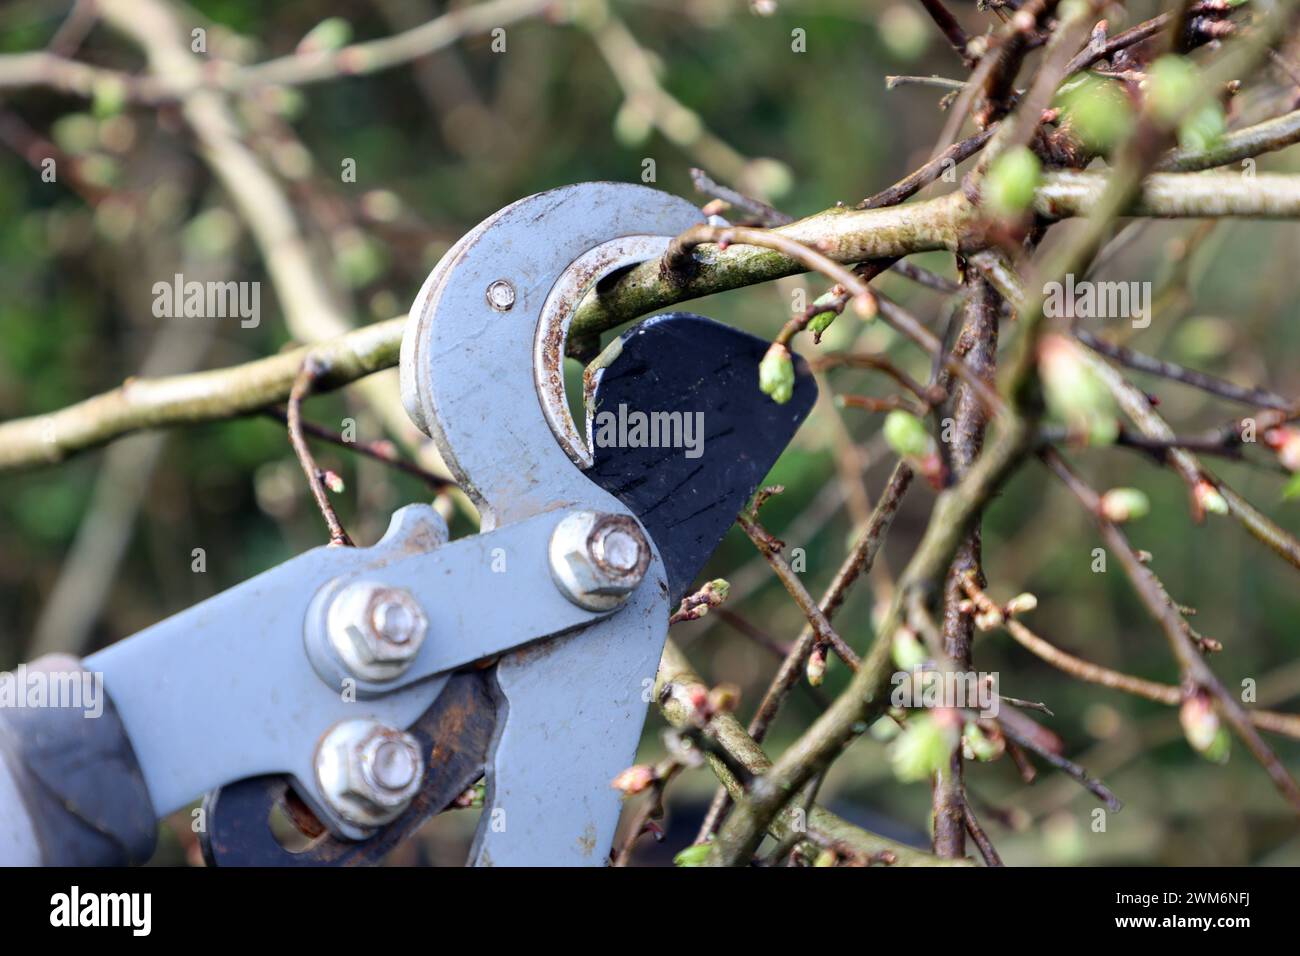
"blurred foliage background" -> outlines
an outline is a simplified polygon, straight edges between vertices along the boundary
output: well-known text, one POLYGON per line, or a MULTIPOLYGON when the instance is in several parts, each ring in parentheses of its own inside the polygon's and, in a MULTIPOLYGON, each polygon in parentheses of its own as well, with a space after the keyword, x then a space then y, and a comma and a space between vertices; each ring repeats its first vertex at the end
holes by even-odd
MULTIPOLYGON (((961 75, 955 56, 913 0, 785 0, 761 17, 743 0, 588 0, 508 26, 504 53, 480 35, 397 69, 290 89, 266 88, 237 105, 243 136, 282 183, 333 292, 357 324, 402 314, 436 260, 464 230, 516 197, 590 178, 639 181, 650 158, 659 188, 696 198, 688 172, 695 165, 798 216, 874 194, 925 160, 942 125, 941 90, 909 85, 886 91, 889 73, 961 75), (806 30, 806 53, 791 51, 793 29, 806 30), (343 182, 339 170, 355 159, 356 182, 343 182)), ((16 89, 0 105, 0 418, 44 413, 118 385, 125 377, 231 365, 279 350, 290 340, 260 255, 175 110, 16 89), (154 318, 151 287, 179 272, 262 282, 262 321, 154 318), (44 183, 29 157, 46 140, 77 162, 79 182, 44 183)), ((280 422, 255 416, 128 439, 50 469, 0 475, 0 668, 53 648, 86 654, 326 540, 280 422), (192 572, 193 548, 205 552, 206 572, 192 572)), ((1095 798, 1047 768, 1027 787, 1008 760, 967 768, 968 786, 993 840, 1010 864, 1300 864, 1297 824, 1258 766, 1240 751, 1222 768, 1203 761, 1184 743, 1174 711, 1066 678, 995 631, 978 637, 975 666, 1000 673, 1002 693, 1046 703, 1068 754, 1107 782, 1126 804, 1094 833, 1095 798)), ((1300 395, 1299 305, 1294 293, 1300 250, 1294 223, 1151 224, 1105 266, 1106 278, 1151 279, 1164 288, 1153 323, 1132 344, 1235 380, 1300 395)), ((1262 705, 1300 709, 1300 657, 1296 573, 1223 518, 1192 524, 1182 481, 1130 451, 1101 449, 1073 456, 1094 486, 1139 486, 1152 498, 1152 514, 1130 530, 1176 598, 1199 609, 1195 627, 1225 644, 1213 665, 1227 684, 1258 680, 1262 705)), ((1165 642, 1118 571, 1091 572, 1096 535, 1074 499, 1030 463, 995 503, 984 526, 988 589, 1000 599, 1031 590, 1041 603, 1026 622, 1049 640, 1087 659, 1162 681, 1178 680, 1165 642)), ((788 490, 764 509, 766 526, 806 556, 805 582, 818 595, 830 579, 892 460, 878 436, 880 416, 823 402, 772 475, 788 490)), ((355 40, 379 37, 434 17, 449 5, 421 0, 206 0, 175 9, 209 33, 209 57, 254 61, 285 54, 326 17, 346 19, 355 40)), ((864 736, 836 765, 819 799, 849 820, 920 845, 928 844, 929 788, 894 781, 881 743, 864 736)), ((673 632, 705 679, 739 684, 746 720, 775 668, 777 659, 716 614, 673 632)), ((344 477, 340 514, 359 542, 377 540, 393 508, 429 496, 419 481, 320 443, 318 459, 344 477)), ((734 530, 707 573, 732 580, 731 610, 783 642, 797 634, 802 617, 743 536, 734 530)), ((919 538, 934 492, 917 481, 875 570, 836 619, 841 634, 860 652, 870 644, 874 605, 919 538)), ((821 294, 824 281, 793 279, 717 296, 688 307, 769 337, 788 317, 795 288, 821 294)), ((662 863, 692 839, 715 781, 696 769, 671 786, 668 841, 642 844, 638 861, 662 863)), ((71 5, 51 0, 13 0, 0 8, 0 53, 41 49, 57 32, 71 5)), ((1286 528, 1300 532, 1300 504, 1281 501, 1282 477, 1261 468, 1214 462, 1215 469, 1286 528)), ((1144 380, 1180 432, 1218 425, 1238 411, 1169 382, 1144 380)), ((844 316, 819 348, 884 348, 920 378, 929 364, 882 327, 844 316)), ((362 439, 383 437, 382 425, 355 388, 309 401, 308 417, 331 427, 352 416, 362 439)), ((457 811, 399 859, 458 863, 474 811, 457 811)), ((99 25, 80 42, 79 59, 132 72, 144 68, 139 50, 99 25)), ((877 285, 937 328, 947 313, 940 295, 887 273, 877 285)), ((767 741, 777 751, 818 713, 812 695, 797 689, 767 741)), ((195 859, 185 818, 167 828, 158 862, 195 859)), ((882 394, 877 377, 834 371, 822 391, 882 394)), ((660 757, 662 720, 651 714, 641 759, 660 757)), ((990 12, 953 4, 972 33, 996 21, 990 12)), ((1111 16, 1112 33, 1155 12, 1151 3, 1111 16)), ((1260 169, 1300 170, 1300 152, 1263 157, 1260 169)), ((1271 737, 1291 770, 1300 772, 1300 746, 1271 737)), ((917 261, 955 278, 952 256, 931 253, 917 261)), ((833 661, 823 691, 837 692, 847 676, 833 661)))

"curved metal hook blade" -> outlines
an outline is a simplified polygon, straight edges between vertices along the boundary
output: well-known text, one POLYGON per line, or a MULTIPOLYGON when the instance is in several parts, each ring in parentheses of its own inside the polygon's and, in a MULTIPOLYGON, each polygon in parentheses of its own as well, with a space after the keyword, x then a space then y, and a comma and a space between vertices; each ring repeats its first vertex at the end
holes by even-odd
POLYGON ((565 405, 561 370, 567 322, 585 292, 607 272, 660 253, 671 237, 704 220, 699 210, 685 200, 636 184, 597 182, 567 186, 525 198, 496 213, 466 235, 433 270, 417 298, 402 346, 401 365, 403 400, 414 422, 435 440, 449 467, 478 505, 487 529, 552 508, 558 503, 599 502, 604 495, 576 467, 561 442, 575 434, 565 405))

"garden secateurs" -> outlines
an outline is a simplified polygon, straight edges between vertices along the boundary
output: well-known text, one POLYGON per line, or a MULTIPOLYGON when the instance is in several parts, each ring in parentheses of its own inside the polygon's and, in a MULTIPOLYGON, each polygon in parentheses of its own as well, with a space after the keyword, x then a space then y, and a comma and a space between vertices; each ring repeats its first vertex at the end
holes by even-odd
POLYGON ((59 708, 0 708, 0 863, 116 863, 142 861, 153 851, 157 819, 204 798, 202 838, 209 863, 254 865, 373 864, 482 777, 485 805, 469 861, 477 865, 605 864, 621 806, 610 780, 633 762, 671 612, 812 406, 816 385, 800 362, 792 401, 778 405, 757 389, 757 368, 767 343, 699 316, 677 313, 653 317, 613 340, 585 376, 587 436, 578 434, 564 385, 564 347, 576 306, 605 276, 663 255, 672 237, 705 219, 690 202, 638 185, 588 182, 535 195, 504 208, 465 235, 430 273, 411 311, 400 359, 403 402, 481 513, 481 532, 452 542, 443 519, 426 503, 402 507, 373 547, 318 547, 79 662, 48 657, 28 667, 51 672, 72 666, 102 677, 108 703, 98 720, 59 708), (691 455, 666 441, 594 439, 592 420, 602 410, 664 423, 697 415, 703 431, 691 455), (297 853, 282 847, 269 822, 277 806, 315 840, 297 853))

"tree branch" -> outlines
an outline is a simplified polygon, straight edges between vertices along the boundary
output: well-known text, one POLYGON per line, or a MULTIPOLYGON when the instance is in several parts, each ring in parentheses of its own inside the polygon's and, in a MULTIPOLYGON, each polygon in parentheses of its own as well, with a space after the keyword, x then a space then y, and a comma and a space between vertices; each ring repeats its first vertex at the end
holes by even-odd
POLYGON ((51 413, 0 423, 0 471, 56 463, 72 455, 141 429, 180 424, 192 424, 248 414, 287 400, 300 367, 309 353, 315 356, 324 369, 315 386, 317 392, 330 390, 396 364, 406 318, 402 317, 366 326, 324 342, 298 348, 238 366, 183 375, 128 379, 118 388, 51 413))
MULTIPOLYGON (((1001 626, 1022 646, 1050 665, 1077 679, 1134 695, 1150 701, 1168 706, 1177 706, 1182 702, 1183 692, 1180 687, 1141 678, 1098 665, 1063 651, 1032 631, 1020 621, 1006 615, 981 587, 969 576, 963 582, 963 589, 982 611, 997 610, 1002 621, 1001 626)), ((1261 729, 1300 739, 1300 715, 1273 711, 1249 709, 1246 713, 1252 724, 1261 729)))
MULTIPOLYGON (((823 808, 813 807, 807 815, 806 829, 820 833, 851 847, 865 857, 877 857, 884 852, 892 854, 896 864, 903 866, 928 866, 961 865, 966 861, 944 861, 924 852, 895 842, 850 824, 823 808)), ((656 679, 655 698, 664 717, 675 728, 695 726, 689 703, 674 689, 704 684, 671 638, 666 644, 656 679)), ((767 773, 772 762, 732 715, 720 712, 711 718, 704 731, 738 763, 755 777, 767 773)), ((719 758, 710 755, 709 762, 714 772, 734 798, 744 796, 744 786, 719 758)), ((797 818, 793 811, 771 820, 771 835, 780 842, 797 832, 797 818)))
POLYGON ((0 56, 0 90, 39 86, 90 99, 105 83, 121 87, 131 101, 154 104, 181 99, 199 90, 243 91, 268 85, 295 86, 386 70, 420 58, 452 44, 461 39, 542 14, 555 5, 555 0, 488 0, 482 3, 452 10, 439 17, 394 35, 330 50, 299 52, 243 67, 221 62, 214 70, 180 72, 144 77, 96 67, 46 51, 0 56))
MULTIPOLYGON (((846 264, 936 250, 975 251, 982 242, 973 228, 980 217, 977 208, 959 190, 934 199, 875 209, 834 208, 770 231, 808 246, 834 261, 846 264)), ((687 300, 804 272, 806 267, 793 258, 776 251, 736 242, 724 250, 708 246, 696 249, 694 273, 685 278, 662 274, 658 261, 638 264, 579 306, 572 324, 574 338, 596 335, 641 315, 687 300)), ((1163 217, 1240 216, 1262 218, 1300 218, 1300 176, 1260 174, 1251 179, 1233 174, 1152 174, 1134 202, 1124 204, 1124 214, 1163 217)), ((1110 176, 1098 173, 1058 172, 1045 175, 1035 199, 1035 210, 1049 220, 1091 215, 1098 206, 1110 176)))
MULTIPOLYGON (((51 414, 0 424, 0 470, 53 462, 140 428, 211 420, 241 414, 286 399, 291 381, 279 356, 244 366, 147 383, 143 380, 51 414), (139 393, 127 402, 122 392, 129 386, 139 393), (237 390, 229 397, 218 394, 224 386, 237 390)), ((611 329, 640 315, 693 298, 804 272, 806 265, 778 251, 737 242, 724 249, 708 244, 693 248, 691 276, 684 278, 662 271, 659 259, 635 266, 606 288, 590 293, 575 313, 570 336, 579 339, 611 329)), ((976 245, 971 232, 980 212, 959 190, 936 199, 865 211, 840 206, 769 232, 803 244, 831 261, 847 263, 945 248, 960 249, 976 245)), ((1168 173, 1150 176, 1134 213, 1160 216, 1273 215, 1300 218, 1300 176, 1259 175, 1250 180, 1237 175, 1168 173)), ((340 336, 326 348, 340 352, 328 388, 396 364, 403 322, 395 319, 340 336)), ((1092 173, 1054 173, 1045 177, 1036 202, 1044 211, 1058 217, 1088 214, 1099 200, 1107 177, 1092 173)), ((887 320, 897 314, 883 297, 879 304, 887 320)))
POLYGON ((1097 494, 1076 476, 1058 453, 1049 449, 1040 454, 1048 466, 1078 498, 1094 519, 1103 539, 1117 557, 1143 603, 1164 632, 1189 686, 1202 689, 1212 695, 1221 714, 1266 771, 1276 787, 1296 812, 1300 814, 1300 788, 1259 734, 1244 708, 1222 684, 1204 659, 1188 631, 1187 623, 1151 570, 1142 563, 1118 526, 1104 517, 1097 494))
MULTIPOLYGON (((943 603, 943 650, 957 669, 970 670, 973 633, 973 616, 963 611, 960 583, 968 574, 982 579, 982 544, 978 520, 960 545, 946 575, 943 603)), ((970 292, 964 321, 957 347, 977 373, 992 383, 996 358, 1001 298, 973 266, 963 265, 970 292)), ((959 743, 952 751, 948 764, 936 774, 933 796, 933 843, 936 854, 947 859, 964 857, 967 826, 962 751, 959 743)), ((952 474, 960 479, 965 476, 979 455, 984 439, 987 416, 984 406, 964 383, 958 386, 951 407, 953 434, 947 453, 952 474)))

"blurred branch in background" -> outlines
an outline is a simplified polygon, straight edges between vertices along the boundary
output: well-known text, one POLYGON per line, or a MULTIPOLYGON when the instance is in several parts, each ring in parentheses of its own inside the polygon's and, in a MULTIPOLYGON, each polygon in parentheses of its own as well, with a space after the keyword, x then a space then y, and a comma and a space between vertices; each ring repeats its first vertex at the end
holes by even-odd
POLYGON ((380 40, 332 48, 307 49, 250 66, 217 62, 211 69, 197 70, 188 66, 184 57, 190 46, 190 28, 182 29, 172 4, 144 0, 138 5, 143 15, 138 23, 131 20, 132 0, 98 0, 94 12, 162 57, 153 77, 141 77, 91 66, 51 50, 0 57, 0 89, 43 85, 76 96, 93 97, 102 92, 105 83, 117 87, 129 100, 149 105, 191 98, 193 94, 215 89, 239 94, 260 86, 294 86, 372 73, 403 65, 471 36, 539 15, 560 5, 558 0, 490 0, 463 8, 380 40), (148 34, 161 32, 155 42, 148 34))

